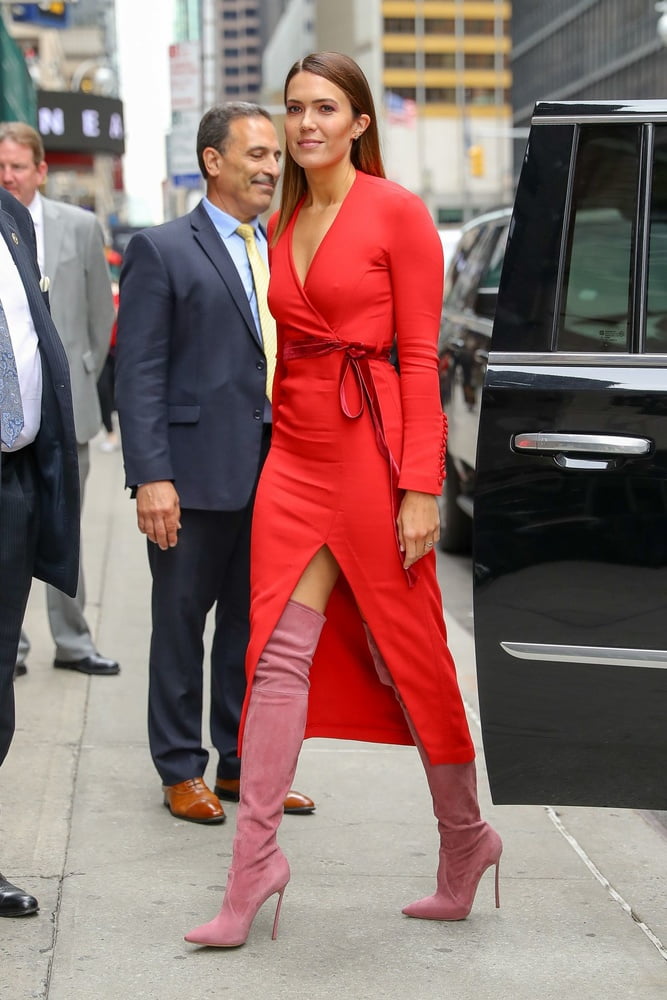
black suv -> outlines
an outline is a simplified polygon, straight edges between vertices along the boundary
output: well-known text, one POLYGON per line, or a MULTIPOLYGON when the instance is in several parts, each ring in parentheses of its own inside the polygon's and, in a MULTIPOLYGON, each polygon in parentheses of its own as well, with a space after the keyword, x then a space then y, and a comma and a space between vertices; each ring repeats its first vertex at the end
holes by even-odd
POLYGON ((438 351, 441 401, 448 418, 447 474, 443 487, 440 508, 440 547, 446 552, 467 552, 471 544, 475 461, 481 392, 487 363, 498 289, 512 209, 507 208, 480 216, 465 225, 446 273, 445 291, 438 351))
MULTIPOLYGON (((536 106, 509 229, 480 409, 476 474, 474 526, 474 609, 477 667, 486 759, 495 802, 551 803, 667 809, 667 101, 632 102, 540 103, 536 106)), ((474 385, 469 405, 477 407, 480 389, 474 385)))

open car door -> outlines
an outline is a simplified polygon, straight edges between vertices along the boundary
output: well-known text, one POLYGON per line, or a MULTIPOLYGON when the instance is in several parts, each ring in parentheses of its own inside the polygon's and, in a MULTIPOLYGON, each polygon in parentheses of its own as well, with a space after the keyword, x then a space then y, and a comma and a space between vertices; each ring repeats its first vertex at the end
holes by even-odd
POLYGON ((485 753, 493 799, 498 803, 547 803, 667 809, 667 103, 537 104, 517 193, 501 280, 480 416, 474 522, 474 621, 479 693, 485 753))

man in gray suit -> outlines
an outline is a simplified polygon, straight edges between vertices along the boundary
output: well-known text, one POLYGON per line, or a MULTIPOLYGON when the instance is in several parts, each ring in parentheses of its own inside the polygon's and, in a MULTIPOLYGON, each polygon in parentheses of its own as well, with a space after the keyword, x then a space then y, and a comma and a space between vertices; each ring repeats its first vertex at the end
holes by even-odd
MULTIPOLYGON (((82 498, 89 467, 89 441, 100 429, 101 417, 97 388, 97 379, 107 355, 115 311, 101 228, 93 214, 78 207, 55 202, 41 196, 38 189, 44 182, 48 170, 41 138, 33 128, 22 122, 0 122, 0 184, 29 209, 35 227, 38 259, 42 274, 48 277, 51 312, 67 355, 70 371, 82 498)), ((113 675, 119 672, 119 663, 98 654, 84 615, 85 591, 81 565, 76 597, 70 597, 51 586, 47 586, 47 604, 50 628, 56 646, 54 666, 97 675, 113 675)), ((15 673, 26 673, 25 658, 30 646, 27 638, 22 631, 15 673)))

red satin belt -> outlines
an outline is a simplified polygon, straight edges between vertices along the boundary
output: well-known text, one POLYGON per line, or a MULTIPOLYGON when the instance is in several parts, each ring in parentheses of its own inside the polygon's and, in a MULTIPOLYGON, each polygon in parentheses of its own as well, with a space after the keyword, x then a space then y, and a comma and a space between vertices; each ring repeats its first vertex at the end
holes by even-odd
MULTIPOLYGON (((285 342, 282 359, 286 362, 295 359, 314 358, 337 352, 345 354, 339 382, 339 393, 341 409, 345 416, 351 419, 358 419, 363 413, 367 402, 373 424, 378 451, 387 460, 390 475, 392 514, 399 557, 403 562, 404 554, 401 550, 397 526, 397 519, 401 496, 398 485, 399 468, 386 439, 379 402, 370 364, 370 359, 390 362, 390 350, 373 348, 362 343, 319 338, 311 338, 302 340, 285 342), (353 412, 348 404, 346 385, 348 375, 355 379, 359 392, 359 407, 353 412)), ((418 576, 413 566, 405 570, 409 586, 413 586, 418 576)))

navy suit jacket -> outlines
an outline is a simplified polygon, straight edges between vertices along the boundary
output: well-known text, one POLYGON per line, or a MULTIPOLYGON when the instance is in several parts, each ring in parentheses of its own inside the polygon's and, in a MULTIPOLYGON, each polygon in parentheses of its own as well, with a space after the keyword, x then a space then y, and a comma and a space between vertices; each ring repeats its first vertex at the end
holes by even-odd
POLYGON ((40 289, 34 230, 29 212, 10 194, 0 187, 0 232, 11 252, 23 282, 39 343, 42 372, 42 408, 40 429, 33 447, 36 460, 39 496, 40 524, 33 575, 74 597, 78 586, 80 529, 79 520, 79 480, 77 450, 67 358, 49 313, 47 294, 40 289))
POLYGON ((189 215, 136 234, 128 245, 121 274, 116 356, 116 403, 120 420, 127 486, 160 480, 173 480, 182 508, 209 510, 239 510, 250 501, 259 473, 266 384, 266 362, 244 287, 232 260, 201 202, 189 215))

